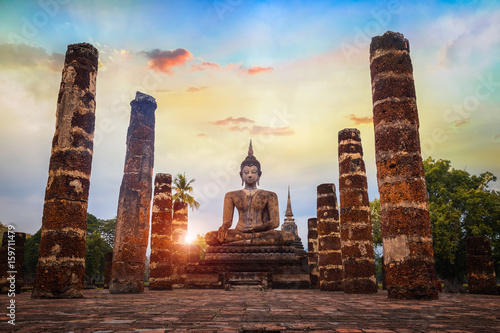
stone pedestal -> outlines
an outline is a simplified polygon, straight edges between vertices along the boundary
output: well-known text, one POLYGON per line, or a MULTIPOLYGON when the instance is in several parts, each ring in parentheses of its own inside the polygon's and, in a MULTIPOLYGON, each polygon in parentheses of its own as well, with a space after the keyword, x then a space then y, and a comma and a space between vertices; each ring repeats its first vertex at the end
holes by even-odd
POLYGON ((496 277, 490 242, 488 238, 484 236, 469 236, 466 240, 466 255, 467 277, 469 294, 482 294, 497 295, 497 286, 496 277))
POLYGON ((98 50, 89 44, 82 43, 69 45, 66 53, 57 105, 55 134, 52 143, 52 147, 42 220, 42 228, 38 259, 32 298, 83 298, 85 270, 85 239, 87 232, 87 210, 93 152, 93 144, 95 123, 96 91, 96 80, 98 68, 98 50))
POLYGON ((428 203, 418 129, 419 123, 414 82, 409 43, 402 34, 388 31, 382 36, 373 37, 370 47, 370 65, 373 100, 373 116, 378 184, 381 207, 381 224, 383 243, 385 274, 385 280, 389 298, 394 299, 438 299, 434 265, 432 233, 429 216, 428 203))
POLYGON ((310 288, 309 270, 307 260, 307 253, 303 250, 298 249, 293 246, 236 246, 225 245, 221 246, 209 246, 204 259, 195 265, 188 265, 185 288, 209 288, 233 290, 238 289, 251 289, 256 290, 273 288, 277 289, 310 288))

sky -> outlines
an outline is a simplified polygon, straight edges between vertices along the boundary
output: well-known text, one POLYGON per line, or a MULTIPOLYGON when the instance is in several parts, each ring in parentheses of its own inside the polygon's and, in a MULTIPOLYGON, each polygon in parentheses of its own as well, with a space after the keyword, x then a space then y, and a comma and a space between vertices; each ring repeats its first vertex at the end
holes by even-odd
MULTIPOLYGON (((278 193, 282 223, 289 185, 293 212, 303 244, 307 246, 307 219, 316 216, 316 187, 323 183, 338 183, 338 132, 345 128, 358 128, 361 132, 370 201, 379 197, 377 189, 369 62, 369 45, 372 38, 389 30, 402 33, 409 41, 415 81, 423 158, 446 159, 455 167, 477 175, 487 170, 500 177, 499 143, 500 138, 500 1, 250 1, 246 0, 182 1, 116 1, 66 0, 14 1, 0 0, 0 221, 23 232, 34 233, 40 228, 51 146, 55 128, 55 112, 65 54, 68 44, 87 42, 99 49, 99 68, 97 78, 95 138, 88 211, 100 219, 116 217, 119 190, 123 174, 130 106, 137 90, 149 94, 157 100, 154 173, 186 174, 187 179, 193 179, 194 197, 202 204, 198 210, 189 211, 189 232, 192 237, 218 228, 222 222, 223 197, 226 192, 242 188, 238 167, 246 156, 250 139, 263 173, 258 187, 278 193)), ((491 187, 499 191, 500 185, 497 181, 491 187)))

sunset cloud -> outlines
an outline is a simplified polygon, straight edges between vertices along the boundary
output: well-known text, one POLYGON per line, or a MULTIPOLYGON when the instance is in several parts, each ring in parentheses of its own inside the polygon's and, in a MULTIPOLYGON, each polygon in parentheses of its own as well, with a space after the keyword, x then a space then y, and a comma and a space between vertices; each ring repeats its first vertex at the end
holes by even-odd
POLYGON ((221 68, 222 67, 218 64, 213 62, 204 62, 201 64, 192 65, 191 68, 192 71, 215 70, 217 70, 221 68))
POLYGON ((274 127, 254 125, 250 127, 241 125, 246 124, 254 124, 254 121, 245 117, 233 118, 234 117, 229 117, 225 119, 212 122, 211 123, 218 126, 228 126, 227 129, 234 132, 247 132, 253 135, 264 135, 285 136, 294 135, 295 131, 289 127, 274 127))
POLYGON ((209 88, 208 86, 203 86, 201 87, 190 87, 187 89, 185 90, 188 92, 197 92, 205 90, 209 88))
POLYGON ((268 72, 271 72, 273 69, 273 67, 269 67, 253 66, 249 68, 237 63, 230 63, 224 66, 219 65, 218 63, 212 62, 203 62, 200 64, 195 64, 191 66, 191 71, 202 71, 219 70, 223 70, 237 72, 252 75, 268 72))
POLYGON ((469 118, 465 118, 467 119, 462 119, 457 121, 453 124, 455 128, 461 127, 467 125, 469 122, 470 124, 471 119, 469 118))
POLYGON ((149 64, 149 68, 151 68, 158 72, 163 72, 168 74, 172 74, 173 67, 178 66, 184 65, 188 61, 194 57, 188 50, 179 48, 175 50, 164 50, 156 49, 149 52, 144 52, 145 55, 150 59, 149 64))
POLYGON ((268 67, 252 66, 252 67, 246 70, 246 71, 249 75, 253 75, 266 72, 269 72, 273 70, 273 67, 268 67))
POLYGON ((227 118, 223 120, 220 120, 213 122, 212 123, 219 126, 224 125, 236 124, 245 123, 255 123, 253 120, 243 117, 236 118, 230 117, 227 118))
POLYGON ((358 117, 353 114, 350 114, 350 115, 346 117, 349 119, 357 125, 364 124, 371 124, 373 121, 372 117, 358 117))

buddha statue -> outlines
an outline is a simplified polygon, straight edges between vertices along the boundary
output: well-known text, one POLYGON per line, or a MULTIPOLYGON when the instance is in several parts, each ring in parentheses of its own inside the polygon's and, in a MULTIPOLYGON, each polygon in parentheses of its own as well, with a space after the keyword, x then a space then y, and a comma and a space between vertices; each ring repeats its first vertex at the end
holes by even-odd
POLYGON ((206 234, 205 240, 208 245, 275 246, 289 246, 294 242, 295 236, 290 232, 275 230, 280 224, 278 200, 276 193, 256 188, 262 174, 260 163, 253 155, 252 143, 250 140, 248 155, 245 160, 241 163, 240 169, 241 183, 245 185, 244 189, 229 192, 225 195, 223 209, 223 220, 222 225, 217 231, 213 231, 206 234), (235 229, 230 229, 233 222, 234 207, 238 210, 239 216, 235 229))

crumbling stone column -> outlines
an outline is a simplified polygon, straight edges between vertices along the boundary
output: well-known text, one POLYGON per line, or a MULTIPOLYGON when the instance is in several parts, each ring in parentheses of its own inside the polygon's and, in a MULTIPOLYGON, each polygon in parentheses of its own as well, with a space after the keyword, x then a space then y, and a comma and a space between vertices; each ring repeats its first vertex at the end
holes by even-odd
POLYGON ((90 43, 70 44, 67 49, 57 104, 55 133, 52 143, 52 147, 42 220, 42 231, 34 287, 32 293, 32 298, 83 298, 85 267, 85 240, 87 229, 86 220, 94 140, 96 79, 98 67, 98 51, 90 43))
POLYGON ((311 289, 319 289, 319 280, 318 257, 318 241, 317 222, 317 218, 309 218, 308 221, 308 263, 310 271, 310 275, 311 289))
POLYGON ((386 282, 389 298, 396 299, 438 299, 434 265, 431 227, 429 218, 428 203, 418 129, 419 125, 412 66, 409 51, 409 42, 401 33, 387 32, 382 36, 373 37, 370 47, 370 64, 373 100, 373 120, 374 124, 377 172, 381 206, 381 222, 386 282))
POLYGON ((376 281, 373 241, 368 193, 366 171, 363 159, 363 152, 361 144, 360 132, 356 129, 345 129, 340 131, 338 135, 339 143, 338 153, 339 157, 339 166, 340 218, 342 250, 342 257, 344 269, 344 283, 343 288, 345 293, 376 293, 378 289, 376 281))
POLYGON ((489 239, 484 236, 470 236, 466 238, 466 255, 467 277, 469 294, 482 294, 497 295, 497 286, 491 247, 489 239))
POLYGON ((2 239, 2 245, 0 249, 0 293, 5 294, 9 294, 13 292, 17 294, 21 293, 21 288, 23 280, 23 265, 25 246, 26 234, 24 233, 10 231, 4 231, 2 239))
POLYGON ((155 111, 157 106, 154 98, 143 93, 137 92, 135 100, 131 101, 131 114, 127 137, 127 149, 125 161, 124 174, 120 190, 117 217, 110 288, 110 293, 140 293, 144 291, 144 281, 146 254, 149 235, 149 227, 150 207, 152 192, 152 176, 154 161, 155 111))
POLYGON ((172 251, 171 255, 172 271, 171 283, 174 288, 183 288, 186 277, 186 266, 188 262, 189 254, 189 247, 186 242, 186 238, 188 229, 188 204, 184 202, 175 202, 173 206, 172 237, 172 251))
POLYGON ((343 270, 340 233, 339 216, 337 204, 335 184, 322 184, 317 187, 317 221, 318 243, 318 264, 319 272, 320 290, 329 291, 342 291, 343 270))
POLYGON ((153 203, 152 217, 150 271, 149 290, 172 290, 171 278, 172 272, 171 258, 172 234, 172 195, 171 191, 172 175, 164 173, 157 173, 155 179, 155 185, 153 203))

